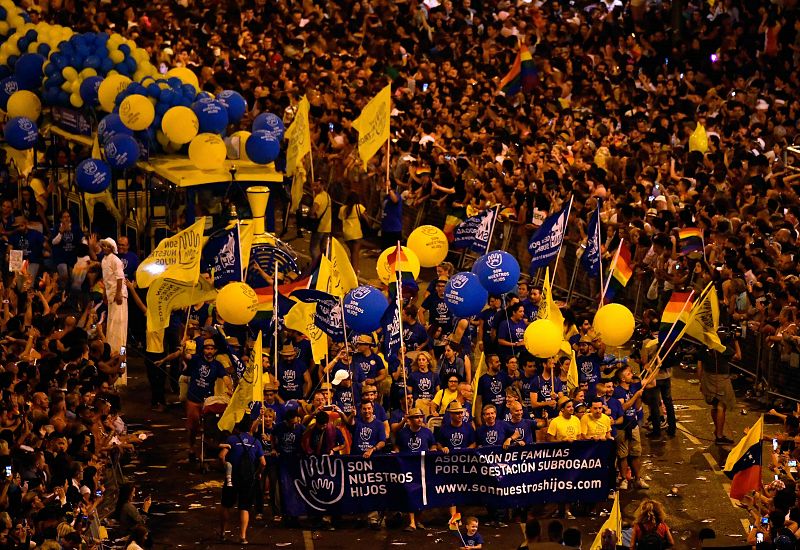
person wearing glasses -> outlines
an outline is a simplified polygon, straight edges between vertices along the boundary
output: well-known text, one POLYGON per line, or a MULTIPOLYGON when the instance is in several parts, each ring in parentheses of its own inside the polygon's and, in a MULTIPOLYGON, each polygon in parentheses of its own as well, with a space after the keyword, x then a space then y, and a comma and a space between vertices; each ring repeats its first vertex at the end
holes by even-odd
POLYGON ((218 378, 223 380, 228 394, 232 395, 232 380, 227 374, 223 365, 216 359, 217 351, 217 346, 212 338, 205 338, 203 342, 202 354, 196 354, 188 363, 184 374, 189 376, 188 390, 186 404, 189 460, 194 463, 197 459, 194 449, 199 428, 202 409, 205 399, 213 395, 214 387, 218 378))

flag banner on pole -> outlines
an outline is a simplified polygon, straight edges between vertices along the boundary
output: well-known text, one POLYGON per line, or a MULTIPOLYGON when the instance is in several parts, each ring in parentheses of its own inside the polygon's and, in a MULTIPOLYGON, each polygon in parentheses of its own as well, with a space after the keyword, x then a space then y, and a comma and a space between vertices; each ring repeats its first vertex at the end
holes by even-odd
POLYGON ((587 240, 586 247, 581 258, 581 265, 586 272, 592 277, 598 277, 600 273, 601 259, 601 245, 598 227, 600 222, 599 215, 599 206, 592 215, 589 222, 587 229, 588 236, 587 240))
POLYGON ((400 312, 398 306, 397 300, 393 298, 390 302, 381 319, 381 326, 384 335, 382 349, 385 357, 390 367, 397 366, 400 362, 399 357, 401 341, 400 324, 400 312))
POLYGON ((566 230, 567 218, 567 213, 571 203, 567 203, 561 210, 546 218, 540 227, 534 234, 529 242, 528 249, 532 259, 529 270, 532 275, 538 267, 543 267, 550 263, 558 254, 561 248, 566 230))
POLYGON ((173 311, 186 308, 200 302, 211 301, 216 298, 217 292, 209 282, 202 278, 196 284, 160 277, 155 279, 148 289, 146 301, 147 305, 147 331, 154 331, 161 330, 169 327, 170 317, 173 311))
POLYGON ((678 235, 678 252, 682 255, 702 255, 703 251, 703 233, 701 229, 694 227, 688 227, 679 230, 678 235))
POLYGON ((489 246, 489 241, 494 223, 498 214, 499 209, 499 205, 482 212, 475 216, 466 219, 457 226, 454 231, 454 240, 452 244, 452 248, 467 248, 473 251, 484 254, 489 246))
POLYGON ((185 282, 196 283, 200 273, 200 261, 204 238, 203 234, 205 226, 206 218, 201 216, 193 225, 171 237, 162 240, 157 247, 138 267, 136 273, 137 285, 141 288, 148 288, 157 277, 163 277, 185 282))
POLYGON ((522 42, 520 42, 517 54, 510 70, 501 81, 498 88, 507 95, 512 95, 522 91, 527 93, 533 90, 536 84, 538 77, 538 73, 529 48, 522 42))
POLYGON ((548 319, 563 329, 564 323, 564 319, 560 309, 553 299, 550 278, 549 266, 547 267, 542 285, 541 298, 538 311, 537 319, 548 319))
POLYGON ((261 384, 262 359, 261 354, 261 332, 255 342, 254 349, 230 401, 219 420, 217 425, 220 430, 231 432, 235 426, 251 409, 258 391, 255 387, 257 383, 261 384))
POLYGON ((294 119, 286 131, 285 136, 288 141, 288 145, 286 153, 286 175, 291 176, 295 175, 298 166, 302 161, 305 155, 311 152, 311 140, 309 120, 308 116, 310 109, 309 101, 304 95, 299 104, 294 119))
POLYGON ((761 472, 762 466, 762 446, 764 419, 762 415, 756 423, 731 451, 727 457, 723 471, 731 480, 730 497, 740 501, 744 495, 753 490, 760 491, 762 486, 761 472))
POLYGON ((365 106, 357 119, 351 124, 358 132, 358 150, 365 170, 368 162, 388 140, 390 136, 391 90, 391 85, 387 85, 365 106))
POLYGON ((614 500, 611 511, 607 519, 602 526, 596 536, 589 550, 599 550, 602 546, 602 536, 606 530, 610 530, 615 533, 618 545, 622 546, 622 516, 619 501, 619 491, 615 491, 614 500))
POLYGON ((330 266, 330 293, 336 296, 344 297, 349 291, 359 286, 358 278, 352 265, 345 248, 340 241, 331 236, 330 256, 329 260, 330 266))
POLYGON ((285 328, 295 330, 307 336, 311 342, 313 359, 316 363, 320 363, 324 359, 328 349, 327 335, 315 324, 315 316, 317 308, 316 303, 297 302, 291 309, 284 319, 285 328))
POLYGON ((608 276, 608 287, 605 294, 604 303, 611 303, 616 296, 626 287, 633 274, 631 255, 630 248, 626 242, 622 242, 619 249, 619 254, 615 254, 616 258, 616 263, 608 276))
POLYGON ((684 335, 687 318, 681 313, 688 313, 692 307, 692 303, 690 300, 688 306, 684 307, 691 294, 690 292, 674 291, 662 314, 658 337, 659 345, 665 350, 667 350, 684 335))
POLYGON ((702 294, 700 299, 696 301, 694 306, 688 316, 686 334, 691 337, 696 339, 710 348, 723 353, 727 348, 721 341, 719 337, 719 303, 716 289, 713 285, 713 283, 709 283, 702 294))
POLYGON ((213 273, 214 286, 220 288, 230 282, 241 281, 243 268, 246 264, 243 252, 245 248, 249 249, 252 243, 253 233, 253 226, 240 226, 234 223, 233 227, 219 231, 209 237, 202 251, 201 260, 201 271, 205 273, 213 273))
POLYGON ((303 302, 316 304, 315 317, 315 322, 319 328, 336 342, 344 342, 344 335, 343 318, 340 299, 328 293, 322 291, 311 289, 302 289, 294 292, 292 296, 303 302))

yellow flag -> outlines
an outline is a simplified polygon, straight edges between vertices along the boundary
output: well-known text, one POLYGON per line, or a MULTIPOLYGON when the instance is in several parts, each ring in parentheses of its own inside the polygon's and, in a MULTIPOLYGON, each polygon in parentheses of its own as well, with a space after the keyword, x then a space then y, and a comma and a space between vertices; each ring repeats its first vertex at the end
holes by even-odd
POLYGON ((291 176, 295 175, 298 165, 301 164, 305 155, 311 152, 311 139, 308 114, 309 116, 310 104, 304 95, 298 105, 298 108, 293 121, 287 130, 285 135, 289 142, 286 155, 286 175, 291 176))
POLYGON ((343 296, 348 292, 358 286, 358 279, 344 246, 335 238, 331 237, 330 260, 331 281, 329 292, 336 296, 343 296))
POLYGON ((554 301, 552 297, 552 291, 550 281, 549 266, 546 271, 542 287, 541 300, 539 304, 538 319, 547 319, 551 321, 561 328, 563 333, 564 321, 563 316, 558 306, 554 301))
POLYGON ((365 106, 360 115, 351 125, 359 132, 358 147, 360 156, 366 169, 367 163, 390 137, 391 90, 391 86, 387 85, 365 106))
MULTIPOLYGON (((239 224, 239 233, 240 247, 242 259, 241 264, 245 269, 249 266, 249 262, 255 231, 255 225, 251 222, 239 224)), ((228 229, 232 229, 233 223, 228 229)))
POLYGON ((619 502, 619 490, 615 494, 613 505, 609 516, 600 529, 595 539, 590 548, 590 550, 599 550, 602 546, 602 535, 607 530, 613 531, 616 535, 617 545, 622 545, 622 517, 619 502))
POLYGON ((476 411, 477 406, 478 386, 478 381, 481 376, 487 372, 487 369, 485 359, 485 354, 481 351, 477 364, 477 366, 473 374, 472 385, 473 392, 472 413, 472 417, 475 418, 477 414, 479 418, 482 411, 476 411))
POLYGON ((201 252, 204 239, 203 235, 205 224, 205 217, 200 217, 193 225, 172 237, 162 240, 157 247, 139 266, 136 273, 137 284, 141 288, 148 288, 156 278, 161 277, 192 283, 196 283, 199 277, 201 252))
POLYGON ((702 124, 698 123, 696 128, 690 136, 689 139, 689 151, 698 151, 704 154, 708 151, 708 139, 706 131, 702 124))
POLYGON ((317 327, 314 321, 314 314, 316 310, 316 303, 297 302, 285 317, 284 322, 286 328, 299 331, 310 339, 312 348, 312 354, 315 362, 319 363, 325 356, 328 347, 327 336, 324 332, 317 327))
POLYGON ((262 333, 260 330, 255 342, 251 354, 251 361, 253 366, 252 402, 259 402, 263 401, 263 391, 264 387, 262 361, 262 352, 263 348, 262 337, 262 333))
POLYGON ((571 345, 570 348, 570 366, 568 370, 567 387, 568 385, 568 393, 571 394, 573 390, 579 386, 579 379, 577 363, 575 352, 571 345))
POLYGON ((307 173, 305 167, 300 163, 296 168, 296 172, 293 178, 290 194, 291 196, 291 201, 289 211, 292 214, 296 213, 302 199, 304 190, 304 186, 307 178, 307 173))
POLYGON ((202 302, 213 300, 217 293, 213 286, 207 281, 201 278, 198 283, 194 284, 168 278, 160 277, 154 280, 147 293, 147 331, 153 331, 163 329, 169 325, 171 312, 202 302))
POLYGON ((719 306, 717 293, 713 283, 709 283, 701 297, 693 306, 686 322, 686 334, 698 340, 710 348, 720 352, 724 352, 726 348, 722 343, 718 335, 719 325, 719 306))
POLYGON ((254 347, 253 353, 237 386, 229 403, 218 422, 218 428, 222 431, 232 431, 235 426, 250 410, 255 399, 256 393, 256 381, 258 376, 260 383, 261 363, 261 335, 260 331, 254 347))

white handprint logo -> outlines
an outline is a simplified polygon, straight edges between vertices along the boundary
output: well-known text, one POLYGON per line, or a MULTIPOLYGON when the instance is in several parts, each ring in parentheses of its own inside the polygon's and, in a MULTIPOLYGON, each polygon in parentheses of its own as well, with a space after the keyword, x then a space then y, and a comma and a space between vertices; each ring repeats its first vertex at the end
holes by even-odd
POLYGON ((345 474, 342 460, 325 456, 319 457, 313 456, 300 462, 300 478, 295 480, 295 486, 302 499, 312 508, 318 511, 325 511, 332 505, 341 500, 344 495, 344 486, 345 474))

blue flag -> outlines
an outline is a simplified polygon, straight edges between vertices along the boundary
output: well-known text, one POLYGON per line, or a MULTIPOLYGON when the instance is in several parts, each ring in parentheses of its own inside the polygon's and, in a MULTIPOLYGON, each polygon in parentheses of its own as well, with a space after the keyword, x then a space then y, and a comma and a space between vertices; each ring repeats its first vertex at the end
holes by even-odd
POLYGON ((499 209, 499 205, 492 208, 488 209, 475 216, 468 218, 462 222, 455 228, 454 235, 453 248, 468 248, 476 252, 485 253, 489 247, 489 242, 499 209))
POLYGON ((600 211, 599 205, 590 219, 587 230, 588 238, 585 250, 581 258, 581 265, 591 277, 595 277, 599 276, 601 263, 599 225, 600 221, 599 216, 600 211))
POLYGON ((231 282, 242 280, 241 250, 238 225, 233 228, 221 231, 210 237, 201 254, 201 272, 213 272, 213 282, 215 287, 220 288, 231 282))
POLYGON ((341 307, 341 303, 338 298, 325 292, 312 289, 300 289, 291 294, 300 300, 307 303, 316 303, 316 310, 314 318, 314 324, 332 339, 336 342, 345 342, 343 319, 343 312, 341 307))
POLYGON ((382 348, 386 359, 390 367, 399 365, 399 355, 401 342, 400 323, 400 313, 396 299, 391 301, 389 305, 385 311, 381 320, 381 325, 384 337, 382 348))
POLYGON ((550 263, 559 253, 565 233, 569 207, 571 206, 571 202, 566 205, 559 211, 548 217, 534 234, 529 242, 528 249, 532 259, 530 266, 530 272, 532 273, 537 269, 550 263))

